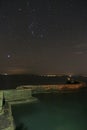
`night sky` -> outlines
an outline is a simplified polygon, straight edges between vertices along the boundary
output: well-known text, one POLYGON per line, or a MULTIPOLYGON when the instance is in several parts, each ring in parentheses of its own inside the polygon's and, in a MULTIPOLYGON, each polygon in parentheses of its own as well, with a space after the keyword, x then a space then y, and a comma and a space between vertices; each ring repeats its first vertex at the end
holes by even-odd
POLYGON ((45 74, 49 74, 70 73, 87 73, 87 1, 85 0, 0 0, 0 73, 13 73, 11 74, 20 73, 45 74))

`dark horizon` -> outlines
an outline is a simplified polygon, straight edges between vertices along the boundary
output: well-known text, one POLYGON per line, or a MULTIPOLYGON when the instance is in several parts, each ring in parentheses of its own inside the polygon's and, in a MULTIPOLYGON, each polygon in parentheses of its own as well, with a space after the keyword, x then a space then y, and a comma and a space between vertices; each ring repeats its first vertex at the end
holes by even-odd
MULTIPOLYGON (((23 74, 25 75, 0 75, 0 90, 15 89, 20 86, 25 85, 34 85, 32 86, 37 85, 53 85, 64 84, 68 83, 68 75, 56 76, 48 76, 44 75, 46 76, 36 75, 32 75, 26 74, 28 75, 23 74)), ((71 77, 71 81, 72 79, 75 83, 79 82, 83 82, 87 84, 87 77, 86 77, 79 75, 74 75, 71 77)), ((87 90, 87 87, 86 88, 87 90)))

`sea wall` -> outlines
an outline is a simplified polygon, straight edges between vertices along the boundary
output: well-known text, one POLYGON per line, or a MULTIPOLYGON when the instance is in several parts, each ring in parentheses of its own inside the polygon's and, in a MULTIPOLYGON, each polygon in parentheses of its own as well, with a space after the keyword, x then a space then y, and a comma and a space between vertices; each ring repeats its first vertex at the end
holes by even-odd
POLYGON ((32 97, 31 89, 26 90, 28 89, 20 90, 12 89, 14 90, 3 90, 3 94, 4 100, 9 102, 10 101, 24 100, 26 100, 32 97))
POLYGON ((23 85, 16 88, 18 90, 28 89, 26 90, 31 89, 33 95, 34 94, 40 93, 51 92, 65 92, 79 90, 81 88, 83 88, 87 85, 84 83, 80 83, 76 84, 65 84, 51 85, 23 85))
POLYGON ((10 90, 0 90, 0 122, 1 120, 0 125, 0 130, 15 130, 15 126, 16 128, 14 120, 12 113, 11 106, 15 104, 26 103, 31 103, 39 101, 37 99, 37 98, 32 97, 32 94, 31 89, 25 89, 19 90, 14 89, 10 90))

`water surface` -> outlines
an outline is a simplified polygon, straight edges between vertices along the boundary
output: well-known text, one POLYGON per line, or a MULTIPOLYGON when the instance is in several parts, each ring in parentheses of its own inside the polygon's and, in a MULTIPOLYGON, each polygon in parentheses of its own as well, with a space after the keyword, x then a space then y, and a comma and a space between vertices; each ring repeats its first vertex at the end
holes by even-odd
POLYGON ((30 104, 24 104, 26 105, 20 104, 22 105, 16 105, 12 107, 13 114, 17 128, 16 130, 87 130, 87 124, 86 126, 87 120, 87 101, 86 103, 87 94, 82 92, 83 93, 79 92, 81 93, 63 94, 42 94, 34 95, 39 98, 39 102, 30 104))

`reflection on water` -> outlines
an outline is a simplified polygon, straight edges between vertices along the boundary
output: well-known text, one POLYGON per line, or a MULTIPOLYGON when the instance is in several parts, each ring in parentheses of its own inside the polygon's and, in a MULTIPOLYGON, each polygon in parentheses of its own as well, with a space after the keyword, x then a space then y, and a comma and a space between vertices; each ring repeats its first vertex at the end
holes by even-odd
POLYGON ((25 125, 22 123, 20 123, 16 128, 15 130, 28 130, 27 126, 26 128, 25 125))
POLYGON ((73 94, 75 93, 71 94, 41 94, 35 95, 39 98, 39 102, 37 103, 28 104, 22 105, 16 105, 12 107, 14 119, 17 126, 16 130, 87 130, 87 124, 86 126, 87 118, 87 105, 86 101, 87 95, 84 93, 73 94))

